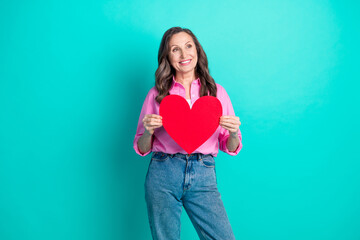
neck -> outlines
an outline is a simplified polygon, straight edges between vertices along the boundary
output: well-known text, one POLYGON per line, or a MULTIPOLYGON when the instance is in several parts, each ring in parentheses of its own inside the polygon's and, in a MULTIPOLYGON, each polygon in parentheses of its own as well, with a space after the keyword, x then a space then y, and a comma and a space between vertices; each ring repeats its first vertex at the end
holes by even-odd
POLYGON ((177 72, 175 77, 176 81, 180 83, 184 86, 190 86, 192 82, 192 81, 196 79, 195 71, 191 71, 193 72, 185 73, 181 73, 177 72))

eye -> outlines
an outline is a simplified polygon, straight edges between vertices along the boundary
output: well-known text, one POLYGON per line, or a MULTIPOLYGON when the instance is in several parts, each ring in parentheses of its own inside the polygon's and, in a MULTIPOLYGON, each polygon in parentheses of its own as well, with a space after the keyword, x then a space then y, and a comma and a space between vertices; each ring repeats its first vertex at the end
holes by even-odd
POLYGON ((175 48, 171 51, 175 52, 179 49, 177 48, 175 48))
POLYGON ((191 48, 192 46, 193 45, 189 44, 188 43, 187 48, 191 48))

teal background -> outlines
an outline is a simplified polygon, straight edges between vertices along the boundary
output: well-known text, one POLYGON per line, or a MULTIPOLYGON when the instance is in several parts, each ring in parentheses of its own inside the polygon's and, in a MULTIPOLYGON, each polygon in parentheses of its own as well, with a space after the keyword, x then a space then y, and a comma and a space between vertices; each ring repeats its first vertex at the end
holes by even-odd
MULTIPOLYGON (((178 26, 190 28, 198 38, 208 56, 210 71, 216 82, 225 87, 232 101, 235 112, 242 122, 243 148, 237 156, 233 157, 221 152, 216 159, 218 186, 236 237, 243 240, 360 240, 359 87, 359 18, 360 5, 358 1, 311 1, 307 0, 283 1, 107 1, 103 0, 77 1, 2 1, 0 7, 0 240, 83 239, 92 240, 115 239, 151 239, 147 216, 143 185, 151 156, 140 157, 133 150, 133 140, 142 104, 148 91, 154 84, 154 75, 157 65, 157 53, 162 35, 169 27, 178 26)), ((199 239, 185 211, 183 211, 181 239, 199 239)))

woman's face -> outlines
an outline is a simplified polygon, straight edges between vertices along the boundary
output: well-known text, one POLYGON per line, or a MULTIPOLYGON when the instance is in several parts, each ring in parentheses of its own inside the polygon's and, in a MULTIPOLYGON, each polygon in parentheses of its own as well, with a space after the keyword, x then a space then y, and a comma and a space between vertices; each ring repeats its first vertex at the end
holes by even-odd
POLYGON ((190 72, 194 70, 197 64, 197 52, 195 44, 191 36, 184 32, 179 32, 181 33, 174 34, 171 38, 169 42, 170 51, 169 54, 169 60, 172 66, 173 66, 177 73, 186 73, 190 72))

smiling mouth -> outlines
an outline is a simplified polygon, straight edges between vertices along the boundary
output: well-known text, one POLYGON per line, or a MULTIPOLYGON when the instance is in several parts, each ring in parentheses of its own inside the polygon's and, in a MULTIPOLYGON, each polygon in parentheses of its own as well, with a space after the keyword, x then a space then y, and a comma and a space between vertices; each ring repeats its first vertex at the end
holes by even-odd
POLYGON ((179 61, 180 65, 188 65, 191 61, 191 59, 187 59, 189 60, 185 60, 180 62, 179 61))

